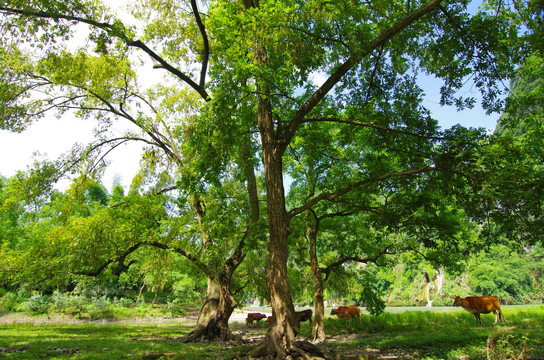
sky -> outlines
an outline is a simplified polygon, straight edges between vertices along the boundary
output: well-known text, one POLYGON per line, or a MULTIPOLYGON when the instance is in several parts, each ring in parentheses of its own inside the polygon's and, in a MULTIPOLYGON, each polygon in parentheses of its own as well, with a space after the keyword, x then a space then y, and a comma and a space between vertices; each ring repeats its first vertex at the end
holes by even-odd
MULTIPOLYGON (((34 158, 54 160, 62 154, 69 151, 75 143, 86 144, 92 139, 94 124, 89 120, 83 120, 67 116, 60 119, 53 117, 45 118, 33 124, 26 130, 21 133, 13 133, 0 129, 0 176, 11 177, 19 170, 25 170, 34 163, 34 158)), ((104 174, 102 182, 110 192, 115 179, 120 180, 122 186, 128 190, 132 179, 139 169, 139 161, 141 150, 141 144, 133 144, 120 147, 109 154, 106 161, 111 162, 104 174)), ((69 186, 69 181, 65 180, 58 184, 57 188, 64 189, 69 186)))

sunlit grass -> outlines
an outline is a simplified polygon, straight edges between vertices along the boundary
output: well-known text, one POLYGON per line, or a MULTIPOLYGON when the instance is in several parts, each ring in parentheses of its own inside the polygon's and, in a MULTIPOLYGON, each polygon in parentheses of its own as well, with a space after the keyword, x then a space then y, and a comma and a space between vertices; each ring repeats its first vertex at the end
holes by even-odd
MULTIPOLYGON (((504 354, 515 355, 530 349, 529 358, 544 358, 544 305, 504 310, 508 323, 493 324, 495 318, 491 315, 482 315, 483 325, 476 324, 473 316, 461 310, 452 312, 415 311, 400 313, 385 313, 377 317, 364 315, 360 322, 352 320, 349 325, 343 320, 326 318, 325 324, 328 340, 321 346, 341 355, 369 351, 380 352, 397 351, 419 359, 487 359, 487 339, 494 339, 496 345, 492 350, 499 354, 493 358, 499 359, 504 354)), ((0 347, 14 349, 23 348, 24 352, 0 353, 0 358, 15 359, 95 359, 99 360, 132 359, 231 359, 247 355, 251 345, 228 347, 223 344, 200 343, 196 344, 184 344, 177 339, 192 330, 192 324, 173 322, 163 322, 150 324, 101 324, 91 323, 64 325, 42 325, 22 324, 0 325, 0 347), (74 350, 72 354, 60 352, 74 350)), ((268 327, 264 324, 248 330, 243 323, 231 326, 238 333, 264 335, 268 327)), ((309 335, 311 329, 309 323, 303 323, 300 339, 309 335)))
POLYGON ((473 316, 462 310, 451 312, 417 311, 398 313, 384 313, 377 317, 363 316, 361 323, 352 320, 350 326, 343 320, 332 319, 326 321, 327 334, 333 337, 343 332, 358 335, 348 342, 328 342, 324 345, 333 349, 354 348, 365 348, 385 350, 390 349, 403 349, 417 358, 458 359, 487 359, 487 342, 490 337, 498 336, 505 339, 526 339, 525 343, 518 341, 512 341, 504 347, 515 353, 520 353, 525 350, 531 350, 532 358, 544 358, 544 306, 534 306, 521 308, 503 309, 508 322, 495 325, 493 315, 482 315, 483 325, 477 325, 473 316))

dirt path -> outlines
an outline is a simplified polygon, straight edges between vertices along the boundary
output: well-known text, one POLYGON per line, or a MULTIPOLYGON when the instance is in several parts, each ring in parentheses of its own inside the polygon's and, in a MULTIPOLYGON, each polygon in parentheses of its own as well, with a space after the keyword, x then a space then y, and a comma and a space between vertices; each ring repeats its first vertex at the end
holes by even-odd
MULTIPOLYGON (((176 323, 196 323, 197 319, 197 316, 191 314, 186 316, 176 317, 159 317, 120 319, 103 319, 97 320, 81 319, 77 319, 73 317, 60 315, 47 315, 31 316, 20 313, 14 313, 0 316, 0 324, 17 324, 30 323, 35 325, 46 324, 62 325, 63 324, 127 324, 131 323, 138 324, 165 323, 163 322, 176 323)), ((245 320, 249 311, 240 311, 236 310, 231 316, 229 323, 245 323, 245 320)))

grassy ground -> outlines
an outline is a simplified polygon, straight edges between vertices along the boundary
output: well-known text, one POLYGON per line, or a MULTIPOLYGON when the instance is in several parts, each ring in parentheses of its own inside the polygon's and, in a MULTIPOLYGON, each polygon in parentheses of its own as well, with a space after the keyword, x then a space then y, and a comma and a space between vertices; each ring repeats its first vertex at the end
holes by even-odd
MULTIPOLYGON (((388 312, 377 317, 363 316, 361 322, 354 321, 348 326, 344 320, 327 319, 325 324, 328 340, 321 346, 335 354, 337 359, 485 359, 509 359, 517 358, 532 359, 544 359, 544 306, 503 309, 508 323, 495 325, 493 315, 482 315, 484 325, 477 325, 473 316, 461 310, 452 312, 414 311, 394 313, 388 312)), ((191 323, 166 318, 166 320, 135 323, 108 323, 36 324, 30 323, 0 325, 0 358, 15 359, 100 359, 108 360, 125 359, 244 359, 254 345, 261 341, 267 330, 266 322, 247 329, 243 323, 232 323, 231 328, 247 342, 242 346, 203 343, 195 344, 182 344, 178 338, 191 330, 191 323)), ((309 335, 310 327, 306 322, 302 328, 301 339, 309 335)))

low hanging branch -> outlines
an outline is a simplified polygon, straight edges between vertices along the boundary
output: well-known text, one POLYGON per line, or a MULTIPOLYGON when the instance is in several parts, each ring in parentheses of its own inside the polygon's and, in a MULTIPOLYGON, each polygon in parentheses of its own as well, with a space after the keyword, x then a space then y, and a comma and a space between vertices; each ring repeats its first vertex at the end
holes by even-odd
POLYGON ((320 268, 320 270, 325 276, 325 281, 327 280, 333 270, 338 267, 349 261, 367 264, 370 263, 375 263, 382 257, 388 255, 394 255, 402 251, 413 250, 407 247, 403 248, 396 249, 392 251, 389 250, 396 244, 396 240, 395 240, 386 246, 379 252, 370 256, 365 257, 353 256, 345 256, 342 254, 338 260, 330 264, 324 268, 320 268))
POLYGON ((132 246, 123 253, 120 255, 116 257, 106 261, 100 266, 97 268, 93 270, 85 271, 75 271, 74 274, 78 275, 82 275, 91 276, 95 277, 101 274, 104 269, 109 265, 123 260, 129 255, 138 249, 144 244, 140 243, 132 246))
POLYGON ((158 242, 142 242, 133 245, 119 255, 105 261, 98 267, 92 270, 82 271, 74 271, 74 274, 79 275, 93 276, 94 277, 99 276, 110 264, 119 262, 124 260, 128 256, 140 248, 145 246, 149 246, 165 250, 174 252, 180 254, 189 260, 207 274, 208 274, 206 266, 199 260, 193 255, 185 250, 178 248, 170 246, 170 245, 158 242))

